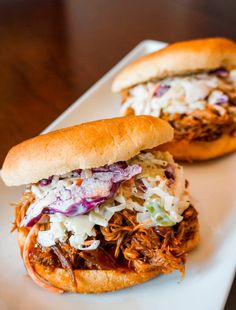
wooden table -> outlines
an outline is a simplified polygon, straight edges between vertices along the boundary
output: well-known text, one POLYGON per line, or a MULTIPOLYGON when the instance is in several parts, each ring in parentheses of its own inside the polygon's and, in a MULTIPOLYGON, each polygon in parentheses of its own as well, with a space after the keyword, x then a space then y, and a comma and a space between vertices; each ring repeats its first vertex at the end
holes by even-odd
MULTIPOLYGON (((225 36, 236 40, 235 23, 236 0, 230 0, 148 0, 80 0, 20 0, 0 1, 0 130, 1 134, 0 155, 1 162, 11 146, 25 139, 38 134, 69 106, 73 101, 79 97, 114 65, 131 49, 138 43, 145 39, 154 39, 169 42, 193 38, 215 36, 225 36)), ((236 280, 235 280, 225 309, 236 309, 236 280)))

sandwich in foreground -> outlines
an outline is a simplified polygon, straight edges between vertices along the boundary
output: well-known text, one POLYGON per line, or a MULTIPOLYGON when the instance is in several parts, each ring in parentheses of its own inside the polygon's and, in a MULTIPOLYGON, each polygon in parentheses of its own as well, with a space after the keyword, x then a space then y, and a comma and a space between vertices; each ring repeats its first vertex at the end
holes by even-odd
POLYGON ((190 202, 182 167, 175 163, 169 153, 157 151, 156 146, 167 142, 173 138, 173 130, 167 122, 151 116, 130 116, 91 122, 42 135, 26 141, 12 148, 9 152, 3 165, 2 178, 8 186, 27 185, 20 202, 16 204, 14 228, 18 230, 18 241, 26 269, 35 283, 42 287, 58 293, 65 292, 98 293, 120 289, 141 283, 162 273, 168 273, 178 269, 183 276, 187 253, 197 245, 199 236, 197 212, 190 202))
POLYGON ((162 148, 169 151, 177 160, 205 160, 223 155, 236 150, 236 45, 233 41, 222 38, 211 38, 174 43, 158 51, 140 58, 126 67, 115 79, 112 86, 113 92, 120 92, 122 96, 121 115, 134 114, 139 115, 144 114, 159 117, 169 122, 175 130, 175 139, 162 148))

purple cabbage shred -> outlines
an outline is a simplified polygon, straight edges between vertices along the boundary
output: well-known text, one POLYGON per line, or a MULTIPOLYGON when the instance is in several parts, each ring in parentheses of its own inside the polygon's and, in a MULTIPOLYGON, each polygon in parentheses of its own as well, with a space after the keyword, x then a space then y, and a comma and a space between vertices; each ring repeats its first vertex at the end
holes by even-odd
POLYGON ((174 168, 170 165, 168 165, 164 172, 167 179, 172 180, 174 181, 175 179, 175 173, 174 168))
MULTIPOLYGON (((58 197, 55 201, 48 206, 41 209, 40 213, 34 216, 33 218, 27 219, 27 215, 24 219, 24 226, 28 227, 32 227, 40 219, 43 214, 52 214, 59 213, 69 217, 85 214, 89 212, 96 207, 100 205, 113 197, 117 191, 121 183, 130 179, 141 172, 142 170, 141 166, 135 164, 133 165, 128 165, 124 162, 119 162, 114 164, 92 169, 93 175, 91 180, 97 181, 96 180, 100 181, 103 185, 106 184, 108 194, 104 196, 95 196, 89 197, 85 194, 76 201, 76 197, 73 197, 72 193, 67 189, 64 191, 68 191, 66 195, 58 197), (69 199, 73 202, 66 209, 60 208, 66 200, 67 204, 69 199)), ((45 186, 51 183, 53 176, 48 179, 44 179, 40 181, 40 186, 45 186)), ((82 170, 75 170, 72 172, 80 174, 82 170)))
POLYGON ((218 98, 217 99, 215 103, 215 104, 220 105, 228 102, 229 101, 229 97, 226 95, 224 94, 218 98))
POLYGON ((170 86, 168 85, 162 85, 162 83, 155 93, 156 96, 159 97, 163 96, 170 88, 170 86))
POLYGON ((220 77, 227 77, 229 73, 228 72, 226 69, 222 68, 217 68, 219 69, 212 70, 211 69, 210 74, 214 74, 220 77))
POLYGON ((47 179, 43 179, 39 181, 39 185, 43 187, 44 186, 46 186, 52 183, 53 177, 54 176, 51 176, 47 179))

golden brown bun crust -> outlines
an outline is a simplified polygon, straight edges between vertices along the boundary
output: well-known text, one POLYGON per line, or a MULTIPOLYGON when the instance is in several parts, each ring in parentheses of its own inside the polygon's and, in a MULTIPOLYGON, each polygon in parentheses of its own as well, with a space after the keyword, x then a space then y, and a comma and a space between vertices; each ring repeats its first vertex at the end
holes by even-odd
MULTIPOLYGON (((75 270, 74 272, 76 280, 77 287, 76 292, 81 293, 100 293, 117 290, 133 286, 144 282, 161 274, 161 271, 159 270, 143 273, 138 273, 131 271, 127 272, 123 272, 116 270, 75 270)), ((54 286, 66 292, 75 292, 75 288, 74 287, 69 276, 65 270, 61 268, 56 268, 53 270, 39 264, 34 265, 36 271, 42 278, 46 280, 54 286)), ((197 227, 194 238, 186 242, 185 248, 186 252, 190 251, 198 245, 199 241, 199 228, 197 227)), ((18 236, 18 241, 21 252, 22 253, 25 240, 27 236, 27 229, 20 229, 18 236)))
POLYGON ((185 161, 200 161, 207 160, 222 156, 232 152, 236 150, 236 137, 234 136, 225 135, 214 141, 206 142, 190 142, 187 140, 181 140, 177 141, 175 140, 172 142, 164 144, 157 149, 164 151, 169 151, 173 156, 176 160, 185 161))
MULTIPOLYGON (((144 282, 160 274, 160 271, 150 272, 139 274, 131 271, 127 272, 121 272, 113 270, 75 270, 74 272, 76 280, 76 292, 79 293, 101 293, 113 291, 118 290, 136 285, 144 282)), ((35 267, 36 272, 54 286, 66 292, 75 292, 75 290, 72 284, 67 272, 63 269, 57 268, 53 271, 49 269, 47 270, 43 265, 36 264, 35 267)))
POLYGON ((209 38, 207 39, 202 39, 180 42, 172 44, 158 51, 140 58, 123 69, 115 79, 112 86, 112 90, 115 92, 119 92, 134 85, 154 79, 162 79, 171 76, 193 73, 197 71, 210 70, 222 67, 229 69, 236 67, 236 45, 233 41, 223 38, 209 38))
POLYGON ((173 129, 168 123, 160 119, 150 116, 130 116, 91 122, 59 130, 27 140, 13 147, 9 152, 4 162, 2 170, 2 177, 4 182, 9 186, 15 186, 24 184, 35 183, 44 178, 47 178, 52 175, 60 175, 79 168, 83 169, 97 167, 107 164, 111 164, 118 161, 124 161, 129 159, 138 154, 141 150, 150 149, 156 146, 170 141, 173 137, 173 129))

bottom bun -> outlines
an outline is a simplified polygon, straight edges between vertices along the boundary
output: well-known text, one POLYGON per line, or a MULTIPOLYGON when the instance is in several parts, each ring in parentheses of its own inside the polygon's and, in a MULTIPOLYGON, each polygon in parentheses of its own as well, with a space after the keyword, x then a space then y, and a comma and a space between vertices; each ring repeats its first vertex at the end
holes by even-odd
POLYGON ((74 273, 76 281, 76 290, 74 287, 68 274, 64 269, 60 268, 51 269, 47 270, 44 266, 38 264, 34 264, 35 271, 43 278, 49 282, 54 286, 61 289, 66 292, 89 293, 101 293, 118 290, 136 285, 144 282, 156 276, 162 272, 155 270, 154 272, 138 273, 133 271, 123 272, 116 270, 74 270, 74 273))
POLYGON ((201 161, 211 159, 225 155, 232 152, 236 150, 236 136, 223 135, 223 136, 216 140, 208 142, 203 141, 195 142, 197 141, 191 142, 187 140, 175 140, 171 142, 158 146, 158 150, 165 151, 169 151, 173 156, 176 160, 185 161, 201 161))
MULTIPOLYGON (((89 293, 101 293, 118 290, 136 285, 147 281, 151 279, 162 273, 161 268, 154 271, 147 272, 143 273, 137 273, 133 271, 113 270, 74 270, 74 273, 76 281, 76 289, 73 284, 66 270, 59 268, 51 269, 37 263, 38 264, 34 264, 34 268, 38 275, 45 280, 50 283, 57 288, 61 289, 66 292, 89 293)), ((188 252, 195 248, 199 242, 199 230, 198 225, 193 239, 188 240, 184 246, 186 252, 188 252)), ((29 230, 27 229, 20 229, 18 235, 18 241, 21 252, 22 253, 25 241, 29 230)))

